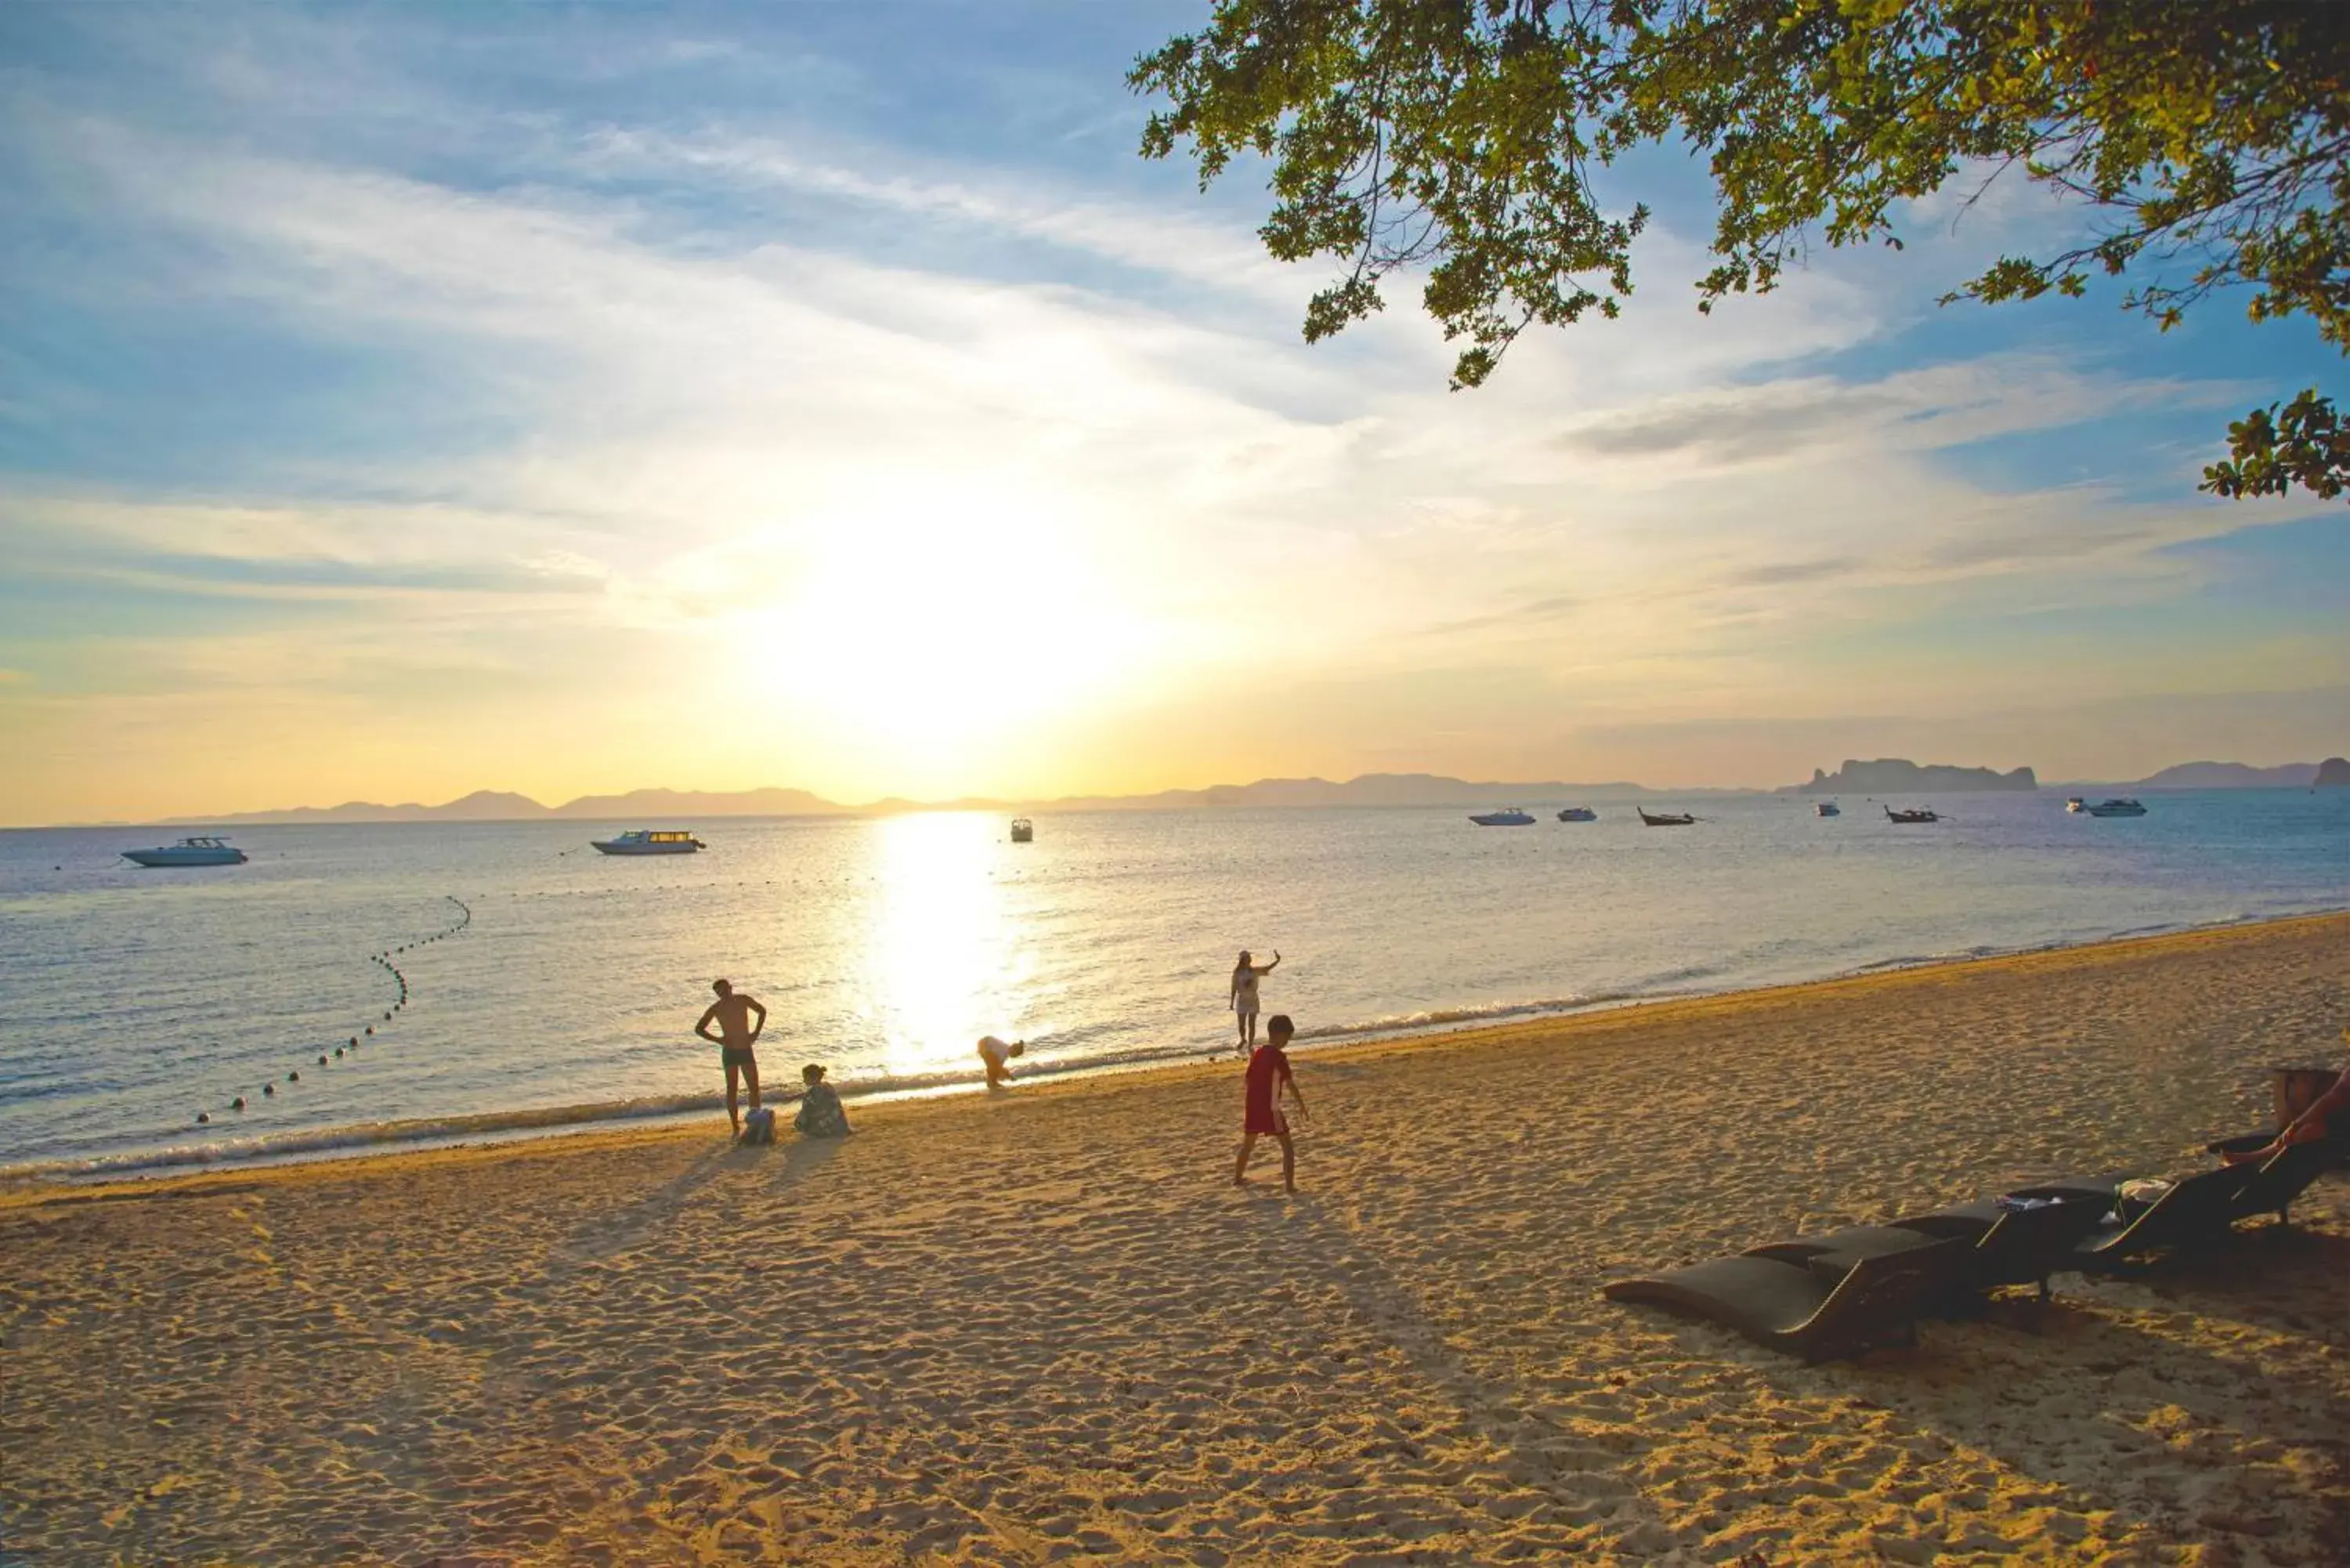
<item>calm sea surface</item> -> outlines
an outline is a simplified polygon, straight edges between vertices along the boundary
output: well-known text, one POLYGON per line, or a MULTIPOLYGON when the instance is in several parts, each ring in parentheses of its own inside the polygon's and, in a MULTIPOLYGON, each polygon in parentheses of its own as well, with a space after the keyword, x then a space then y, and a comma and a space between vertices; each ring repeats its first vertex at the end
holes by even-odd
POLYGON ((116 855, 177 836, 143 829, 0 832, 0 1167, 131 1169, 202 1158, 274 1157, 702 1107, 721 1082, 716 1052, 690 1034, 714 976, 727 975, 772 1010, 760 1059, 771 1085, 795 1087, 802 1062, 823 1061, 849 1093, 968 1085, 981 1033, 1028 1038, 1027 1072, 1079 1070, 1204 1055, 1230 1044, 1226 980, 1237 949, 1284 955, 1263 996, 1319 1040, 1842 974, 1880 966, 2350 906, 2350 792, 2241 791, 2150 795, 2145 819, 2068 817, 2056 794, 1948 796, 1941 825, 1898 827, 1860 798, 1827 820, 1796 799, 1700 800, 1695 827, 1644 829, 1629 805, 1600 805, 1601 821, 1513 829, 1477 828, 1458 810, 1289 810, 1043 815, 1033 846, 1009 845, 1001 816, 939 813, 879 819, 720 819, 693 826, 712 847, 694 857, 605 858, 585 846, 610 829, 577 823, 251 827, 234 834, 252 863, 224 869, 141 870, 116 855))

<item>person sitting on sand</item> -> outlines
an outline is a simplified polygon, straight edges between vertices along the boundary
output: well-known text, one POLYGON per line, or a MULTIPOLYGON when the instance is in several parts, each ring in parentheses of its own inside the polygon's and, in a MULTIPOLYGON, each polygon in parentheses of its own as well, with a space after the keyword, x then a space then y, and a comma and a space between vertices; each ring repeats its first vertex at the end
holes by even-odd
POLYGON ((992 1089, 1007 1086, 1013 1079, 1007 1065, 1008 1060, 1022 1055, 1024 1051, 1024 1041, 1006 1043, 991 1033, 979 1039, 977 1049, 984 1065, 987 1086, 992 1089))
MULTIPOLYGON (((2350 1128, 2350 1070, 2344 1071, 2330 1086, 2281 1130, 2272 1141, 2254 1150, 2221 1156, 2224 1164, 2263 1162, 2290 1147, 2327 1137, 2337 1121, 2350 1128)), ((2345 1030, 2344 1039, 2350 1042, 2350 1030, 2345 1030)))
POLYGON ((804 1093, 801 1106, 793 1124, 802 1137, 829 1138, 846 1137, 850 1131, 843 1106, 836 1090, 824 1082, 827 1069, 819 1064, 808 1064, 803 1067, 804 1093))
POLYGON ((1240 1147, 1233 1180, 1235 1186, 1246 1186, 1246 1171, 1255 1141, 1263 1134, 1277 1138, 1283 1152, 1284 1190, 1295 1192, 1295 1151, 1290 1128, 1279 1106, 1279 1090, 1285 1085, 1301 1118, 1306 1115, 1306 1106, 1286 1057, 1285 1046, 1295 1032, 1291 1019, 1285 1014, 1275 1014, 1267 1022, 1266 1043, 1253 1051, 1247 1069, 1243 1143, 1240 1147))
POLYGON ((722 978, 712 982, 717 999, 702 1014, 694 1030, 699 1037, 721 1045, 726 1085, 727 1111, 734 1134, 739 1137, 743 1127, 737 1106, 737 1075, 747 1081, 749 1106, 754 1112, 760 1108, 760 1085, 754 1048, 766 1021, 767 1010, 754 997, 734 992, 729 981, 722 978), (720 1033, 711 1033, 714 1023, 720 1033))
POLYGON ((1245 1054, 1255 1046, 1256 1023, 1260 1006, 1259 983, 1261 978, 1278 966, 1282 955, 1275 950, 1272 962, 1263 966, 1253 966, 1251 952, 1243 949, 1239 954, 1230 982, 1231 1006, 1236 1016, 1239 1049, 1245 1054))

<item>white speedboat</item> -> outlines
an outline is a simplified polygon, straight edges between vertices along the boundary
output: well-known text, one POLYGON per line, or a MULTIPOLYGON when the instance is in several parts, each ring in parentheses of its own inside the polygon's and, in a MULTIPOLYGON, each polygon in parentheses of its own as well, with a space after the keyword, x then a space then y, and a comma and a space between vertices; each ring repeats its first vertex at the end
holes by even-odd
POLYGON ((1839 805, 1834 801, 1821 801, 1814 804, 1815 815, 1823 818, 1841 815, 1839 805))
POLYGON ((2099 817, 2144 816, 2147 809, 2135 798, 2115 797, 2097 803, 2076 805, 2068 801, 2068 811, 2076 810, 2099 817))
POLYGON ((591 841, 593 846, 604 855, 621 856, 691 854, 707 846, 690 832, 676 830, 632 830, 609 840, 591 841))
POLYGON ((124 857, 145 867, 172 867, 233 865, 247 863, 248 856, 218 836, 191 836, 173 846, 120 852, 124 857))
POLYGON ((1513 806, 1494 812, 1471 815, 1470 820, 1476 825, 1487 826, 1512 826, 1534 825, 1536 819, 1520 808, 1513 806))
POLYGON ((1597 820, 1596 812, 1591 808, 1580 806, 1561 809, 1557 814, 1557 819, 1564 823, 1590 822, 1597 820))

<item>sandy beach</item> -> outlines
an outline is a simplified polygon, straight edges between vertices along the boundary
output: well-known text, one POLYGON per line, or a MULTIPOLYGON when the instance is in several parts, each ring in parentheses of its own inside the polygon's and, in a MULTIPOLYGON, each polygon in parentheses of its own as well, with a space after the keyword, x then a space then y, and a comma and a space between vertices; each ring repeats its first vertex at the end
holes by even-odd
MULTIPOLYGON (((2350 1181, 2322 1179, 2285 1229, 2252 1224, 2215 1255, 1997 1303, 1983 1320, 1925 1324, 1919 1345, 1817 1367, 1598 1294, 1608 1279, 2068 1173, 2199 1168, 2207 1138, 2266 1125, 2270 1065, 2341 1064, 2350 1009, 2350 916, 2132 941, 1296 1056, 1315 1119, 1300 1138, 1300 1194, 1228 1185, 1242 1084, 1234 1063, 861 1110, 845 1144, 732 1148, 722 1124, 0 1199, 0 1561, 14 1563, 1453 1563, 1517 1561, 2310 1563, 2343 1562, 2350 1533, 2350 1181)), ((788 1052, 763 1050, 775 1082, 795 1076, 788 1052)))

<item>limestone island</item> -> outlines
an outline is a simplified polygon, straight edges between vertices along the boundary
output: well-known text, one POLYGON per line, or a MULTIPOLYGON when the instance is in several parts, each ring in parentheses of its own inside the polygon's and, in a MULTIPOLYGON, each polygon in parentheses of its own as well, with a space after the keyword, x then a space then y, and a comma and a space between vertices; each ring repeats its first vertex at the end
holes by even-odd
POLYGON ((2320 764, 2312 787, 2340 787, 2350 786, 2350 760, 2336 756, 2326 759, 2320 764))
POLYGON ((1832 775, 1815 768, 1812 781, 1794 787, 1794 794, 1898 794, 2036 790, 2038 786, 2033 769, 2025 765, 2003 774, 1989 768, 1935 764, 1920 765, 1905 759, 1848 760, 1832 775))

